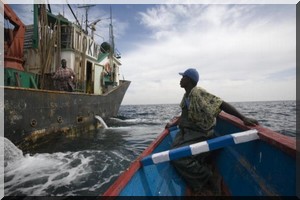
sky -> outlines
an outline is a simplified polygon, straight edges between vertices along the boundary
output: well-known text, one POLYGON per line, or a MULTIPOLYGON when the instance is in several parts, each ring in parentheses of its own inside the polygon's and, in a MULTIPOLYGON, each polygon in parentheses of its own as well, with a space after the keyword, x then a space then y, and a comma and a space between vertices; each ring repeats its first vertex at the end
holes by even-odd
MULTIPOLYGON (((86 3, 93 5, 89 10, 89 23, 101 18, 96 26, 97 32, 95 37, 99 43, 108 41, 109 10, 111 6, 112 12, 115 42, 116 48, 121 54, 122 65, 120 71, 121 77, 132 82, 121 104, 154 104, 179 103, 185 91, 179 84, 181 77, 178 73, 190 68, 196 68, 200 74, 199 86, 228 102, 261 101, 288 100, 296 100, 296 2, 286 0, 289 4, 268 4, 268 0, 266 4, 242 4, 238 3, 220 4, 216 0, 211 3, 199 4, 192 1, 185 3, 165 3, 147 4, 138 4, 129 0, 130 4, 111 3, 97 4, 97 2, 87 1, 72 1, 68 1, 80 22, 84 21, 84 10, 78 7, 86 3)), ((28 4, 16 5, 10 5, 18 14, 25 24, 31 24, 33 6, 28 4)), ((76 22, 67 5, 53 3, 49 0, 52 12, 63 14, 71 21, 76 22)), ((21 2, 11 0, 12 4, 21 2)))

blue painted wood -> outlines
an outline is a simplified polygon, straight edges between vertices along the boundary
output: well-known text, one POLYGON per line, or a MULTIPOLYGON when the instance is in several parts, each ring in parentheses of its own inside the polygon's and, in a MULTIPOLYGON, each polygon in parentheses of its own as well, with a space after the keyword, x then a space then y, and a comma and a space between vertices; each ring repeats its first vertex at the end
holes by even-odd
MULTIPOLYGON (((140 168, 136 174, 132 178, 124 189, 121 191, 120 196, 184 196, 186 191, 186 187, 185 183, 178 175, 173 166, 168 161, 159 165, 151 165, 140 168)), ((169 149, 178 130, 178 129, 173 130, 152 153, 160 152, 169 149)))
POLYGON ((146 156, 148 157, 143 158, 142 162, 144 166, 145 165, 146 167, 146 165, 150 165, 154 164, 154 163, 151 156, 146 156))
MULTIPOLYGON (((262 140, 256 140, 250 142, 229 146, 213 151, 217 169, 223 177, 224 184, 231 195, 236 196, 296 196, 296 162, 295 158, 272 145, 262 140)), ((186 185, 176 172, 170 162, 166 162, 156 165, 142 166, 129 182, 125 188, 121 191, 120 196, 181 196, 185 195, 186 189, 186 185)), ((242 129, 233 124, 219 118, 215 130, 216 136, 221 136, 243 131, 242 129)), ((173 140, 178 132, 177 128, 173 127, 170 134, 164 139, 152 153, 156 153, 169 150, 173 140)), ((215 149, 219 147, 214 144, 209 144, 214 146, 215 149)))
POLYGON ((226 136, 214 138, 210 140, 207 141, 208 145, 209 145, 209 149, 212 150, 218 149, 225 146, 233 145, 235 144, 233 139, 231 135, 224 135, 226 136))
POLYGON ((173 160, 181 158, 188 156, 191 156, 192 154, 191 150, 189 146, 186 146, 182 147, 171 150, 169 154, 170 160, 173 160))
MULTIPOLYGON (((231 195, 236 196, 280 196, 295 196, 296 186, 296 164, 294 158, 271 145, 261 140, 259 141, 254 141, 233 146, 227 147, 218 152, 217 157, 217 166, 224 179, 224 181, 228 188, 231 195)), ((220 135, 229 134, 239 130, 237 127, 219 119, 216 129, 216 134, 220 135)))
POLYGON ((144 157, 141 161, 141 163, 145 166, 153 164, 158 164, 164 162, 194 155, 202 153, 207 151, 211 151, 228 146, 241 143, 247 142, 258 139, 257 130, 253 129, 254 130, 242 131, 238 132, 238 133, 220 136, 212 139, 200 142, 169 150, 157 153, 154 153, 148 156, 144 157))

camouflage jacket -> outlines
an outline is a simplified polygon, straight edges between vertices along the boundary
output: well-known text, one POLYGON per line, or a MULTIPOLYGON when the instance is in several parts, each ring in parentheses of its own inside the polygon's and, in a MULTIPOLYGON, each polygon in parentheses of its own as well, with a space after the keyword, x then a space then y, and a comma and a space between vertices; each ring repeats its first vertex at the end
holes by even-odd
POLYGON ((188 111, 188 118, 197 126, 204 130, 208 130, 210 129, 215 125, 216 121, 216 117, 221 111, 220 106, 222 103, 222 99, 207 92, 207 91, 200 87, 194 87, 191 91, 187 98, 185 93, 180 104, 181 108, 182 108, 187 105, 188 111))

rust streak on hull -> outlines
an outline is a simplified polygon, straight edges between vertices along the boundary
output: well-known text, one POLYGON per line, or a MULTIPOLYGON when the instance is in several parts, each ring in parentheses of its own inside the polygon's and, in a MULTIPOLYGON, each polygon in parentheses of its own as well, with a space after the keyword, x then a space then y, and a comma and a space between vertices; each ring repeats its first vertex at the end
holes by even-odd
POLYGON ((129 81, 123 81, 120 85, 108 93, 101 95, 97 95, 78 93, 73 93, 54 91, 9 87, 4 87, 4 123, 5 137, 11 140, 14 144, 19 145, 24 144, 24 141, 33 141, 50 134, 61 132, 74 134, 77 132, 83 132, 99 128, 100 125, 94 117, 96 115, 100 116, 105 119, 116 116, 123 98, 130 83, 129 81))

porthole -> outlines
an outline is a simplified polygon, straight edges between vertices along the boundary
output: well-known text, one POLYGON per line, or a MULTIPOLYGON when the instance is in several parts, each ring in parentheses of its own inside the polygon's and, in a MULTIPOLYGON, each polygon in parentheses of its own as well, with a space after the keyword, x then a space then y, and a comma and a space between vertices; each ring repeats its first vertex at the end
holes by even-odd
POLYGON ((32 119, 30 123, 31 126, 34 127, 37 125, 37 121, 34 119, 32 119))
POLYGON ((63 121, 62 117, 60 116, 57 117, 57 122, 60 123, 64 122, 63 121))

